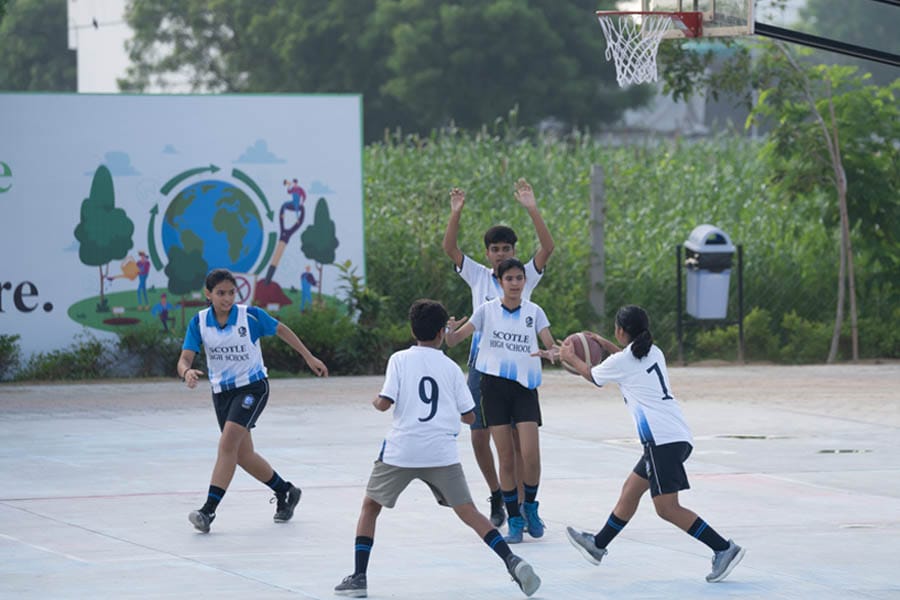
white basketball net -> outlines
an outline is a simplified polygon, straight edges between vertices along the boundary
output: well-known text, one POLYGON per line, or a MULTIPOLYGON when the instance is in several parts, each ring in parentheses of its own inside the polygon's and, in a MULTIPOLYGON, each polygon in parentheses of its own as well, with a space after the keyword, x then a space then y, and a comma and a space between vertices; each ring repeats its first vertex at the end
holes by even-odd
POLYGON ((607 43, 606 60, 614 59, 618 84, 622 87, 638 83, 655 82, 658 77, 656 59, 659 45, 665 34, 673 25, 673 20, 669 15, 649 14, 612 14, 597 16, 602 27, 607 43))

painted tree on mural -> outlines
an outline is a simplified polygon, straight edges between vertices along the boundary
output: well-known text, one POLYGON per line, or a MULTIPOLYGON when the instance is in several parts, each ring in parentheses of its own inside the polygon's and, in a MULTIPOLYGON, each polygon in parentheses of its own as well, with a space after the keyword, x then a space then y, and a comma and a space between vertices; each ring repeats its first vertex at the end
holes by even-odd
POLYGON ((209 266, 200 251, 187 251, 178 246, 173 246, 170 250, 169 262, 165 267, 164 271, 168 278, 168 283, 167 287, 170 294, 179 296, 181 300, 180 304, 182 317, 182 327, 186 322, 186 308, 187 294, 203 289, 209 266))
POLYGON ((80 221, 73 232, 79 244, 79 258, 83 264, 98 267, 100 298, 96 312, 109 312, 109 306, 104 294, 104 286, 109 270, 109 263, 114 260, 120 260, 126 257, 133 244, 134 224, 124 210, 115 206, 115 193, 111 173, 106 166, 100 165, 94 175, 89 195, 81 204, 80 221))
POLYGON ((321 300, 323 275, 322 274, 324 265, 331 264, 335 261, 335 251, 339 244, 335 234, 335 223, 331 219, 326 199, 320 197, 316 204, 313 223, 301 234, 301 250, 306 257, 315 262, 318 273, 318 295, 321 300))

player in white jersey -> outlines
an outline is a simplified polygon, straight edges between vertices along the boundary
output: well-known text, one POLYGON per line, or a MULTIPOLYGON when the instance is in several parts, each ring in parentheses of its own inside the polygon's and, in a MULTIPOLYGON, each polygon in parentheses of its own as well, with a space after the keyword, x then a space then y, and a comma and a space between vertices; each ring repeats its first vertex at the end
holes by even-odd
POLYGON ((538 428, 542 422, 537 389, 541 382, 541 357, 554 361, 559 349, 555 345, 546 315, 541 307, 521 297, 526 284, 524 264, 514 258, 508 258, 496 268, 504 296, 483 304, 476 309, 469 320, 447 335, 447 344, 453 346, 477 331, 481 333, 475 369, 482 373, 481 385, 483 417, 497 448, 500 467, 500 482, 504 501, 509 515, 507 543, 521 543, 526 520, 530 536, 537 538, 544 534, 544 526, 538 514, 537 495, 541 472, 538 428), (525 498, 520 510, 517 494, 517 475, 515 465, 511 423, 515 423, 519 438, 523 467, 518 475, 522 481, 525 498), (539 349, 539 339, 548 350, 539 349))
MULTIPOLYGON (((504 226, 493 226, 484 234, 485 254, 490 266, 485 266, 461 252, 457 242, 460 218, 465 201, 465 194, 460 188, 452 188, 451 193, 451 213, 443 241, 443 249, 453 262, 456 271, 470 287, 473 312, 483 303, 502 296, 495 268, 504 260, 515 256, 516 234, 511 228, 504 226)), ((476 461, 491 493, 491 521, 496 526, 501 526, 506 518, 503 499, 490 445, 490 434, 482 418, 480 382, 481 374, 475 367, 479 339, 477 331, 473 336, 469 354, 467 382, 476 404, 476 421, 470 425, 471 441, 476 461)), ((515 198, 527 211, 533 222, 539 243, 532 259, 525 263, 526 286, 523 292, 524 299, 529 301, 532 291, 540 281, 549 258, 554 248, 553 239, 539 212, 532 188, 523 178, 516 182, 515 198)), ((512 430, 517 469, 523 468, 516 429, 512 430)), ((520 488, 519 495, 525 496, 520 488)))
POLYGON ((743 558, 744 550, 732 541, 723 538, 695 513, 679 504, 678 492, 690 488, 684 465, 692 450, 692 437, 669 381, 664 354, 653 342, 648 315, 641 307, 629 305, 620 308, 616 316, 615 337, 624 349, 594 333, 588 334, 603 346, 611 355, 593 368, 576 356, 572 342, 564 342, 560 350, 560 358, 574 367, 584 378, 598 386, 613 382, 617 383, 634 420, 643 448, 643 455, 626 480, 617 503, 604 526, 596 535, 567 527, 567 537, 589 562, 598 565, 607 552, 606 547, 636 513, 642 495, 649 490, 657 514, 705 544, 713 551, 712 569, 705 579, 709 582, 722 581, 743 558))
POLYGON ((215 269, 207 275, 205 293, 210 306, 193 317, 189 325, 176 369, 189 388, 195 388, 204 372, 192 366, 197 353, 204 347, 215 409, 221 433, 216 462, 212 474, 206 503, 200 509, 189 513, 189 520, 197 530, 208 534, 217 507, 231 482, 237 465, 271 488, 277 500, 274 522, 290 521, 302 491, 289 481, 283 480, 264 458, 255 451, 251 431, 269 399, 269 386, 259 342, 261 336, 277 335, 301 355, 314 374, 327 377, 327 367, 311 353, 292 330, 257 307, 235 304, 236 278, 226 269, 215 269))
POLYGON ((392 428, 385 438, 368 483, 357 526, 354 550, 355 570, 335 588, 335 594, 354 597, 367 597, 367 569, 374 538, 376 521, 383 507, 392 508, 400 495, 412 480, 419 479, 427 484, 440 505, 451 507, 462 521, 474 530, 504 562, 510 574, 526 595, 530 596, 539 588, 540 580, 529 564, 514 554, 493 525, 473 504, 459 458, 457 439, 461 421, 471 423, 474 418, 474 404, 461 368, 441 351, 448 318, 447 311, 441 303, 430 300, 417 300, 410 308, 410 324, 418 345, 395 353, 389 359, 381 392, 372 403, 379 412, 394 408, 392 428))

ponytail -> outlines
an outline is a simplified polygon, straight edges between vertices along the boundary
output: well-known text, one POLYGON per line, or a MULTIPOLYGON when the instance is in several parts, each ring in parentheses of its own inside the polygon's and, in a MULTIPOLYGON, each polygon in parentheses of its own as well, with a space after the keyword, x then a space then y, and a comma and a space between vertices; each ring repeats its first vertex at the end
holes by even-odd
POLYGON ((631 342, 631 350, 636 359, 641 359, 648 354, 653 343, 653 338, 649 328, 650 322, 649 317, 644 309, 636 305, 627 305, 620 308, 616 316, 616 323, 626 334, 631 342))
POLYGON ((649 330, 644 330, 635 337, 632 341, 631 350, 636 359, 640 359, 647 355, 653 343, 653 339, 649 330))

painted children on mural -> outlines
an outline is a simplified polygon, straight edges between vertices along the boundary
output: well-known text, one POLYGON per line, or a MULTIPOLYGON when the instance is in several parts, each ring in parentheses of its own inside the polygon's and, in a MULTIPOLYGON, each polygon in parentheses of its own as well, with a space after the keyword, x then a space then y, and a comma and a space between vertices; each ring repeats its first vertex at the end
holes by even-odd
POLYGON ((314 276, 311 272, 311 268, 308 264, 305 268, 305 272, 301 276, 301 297, 300 310, 305 311, 307 307, 312 307, 312 290, 318 284, 314 276))
POLYGON ((138 279, 137 298, 138 310, 149 310, 149 298, 147 292, 147 281, 150 271, 151 264, 147 254, 143 250, 138 253, 139 257, 136 263, 138 268, 138 279))
POLYGON ((163 330, 168 333, 169 329, 169 312, 175 308, 167 299, 167 294, 163 293, 160 298, 160 300, 151 310, 151 314, 159 318, 163 326, 163 330))

